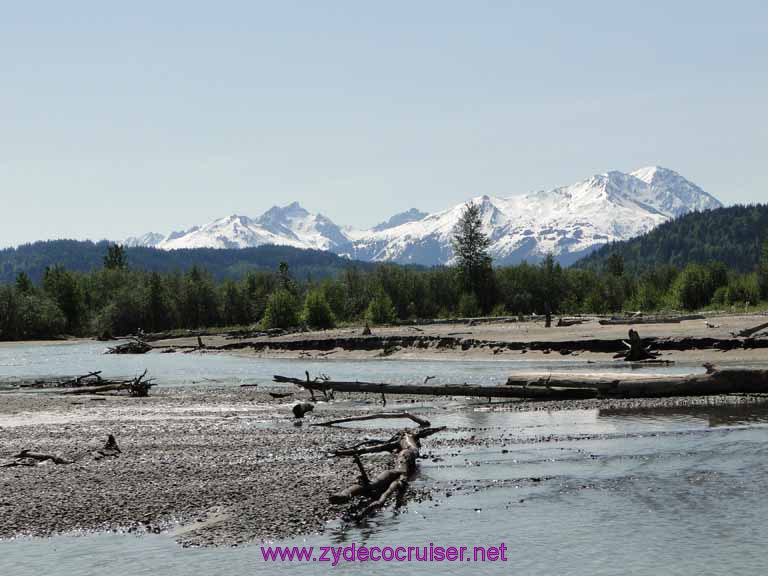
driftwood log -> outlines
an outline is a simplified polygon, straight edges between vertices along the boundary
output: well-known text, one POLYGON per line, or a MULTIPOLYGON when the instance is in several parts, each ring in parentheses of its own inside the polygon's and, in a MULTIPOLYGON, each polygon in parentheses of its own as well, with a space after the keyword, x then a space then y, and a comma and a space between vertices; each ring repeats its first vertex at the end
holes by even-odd
POLYGON ((313 424, 313 426, 321 426, 326 427, 345 423, 378 419, 400 419, 404 418, 409 419, 417 423, 420 427, 425 428, 430 426, 430 422, 427 420, 407 412, 382 412, 361 416, 351 417, 339 419, 313 424))
POLYGON ((107 354, 144 354, 152 350, 152 346, 146 343, 142 336, 134 336, 127 342, 108 348, 107 354))
MULTIPOLYGON (((604 374, 595 376, 571 374, 530 375, 522 374, 511 376, 506 385, 498 386, 465 385, 409 385, 363 382, 325 381, 322 386, 330 387, 339 392, 357 392, 418 395, 480 397, 485 398, 515 398, 553 400, 588 398, 626 398, 717 395, 722 394, 768 393, 768 370, 754 369, 736 369, 720 370, 706 364, 706 374, 686 375, 662 375, 604 374)), ((313 382, 275 375, 275 382, 293 383, 303 387, 314 386, 313 382)))
MULTIPOLYGON (((354 381, 334 381, 330 380, 319 383, 277 375, 274 375, 274 381, 280 383, 292 383, 312 391, 332 388, 335 392, 363 392, 379 394, 397 394, 420 395, 478 397, 487 398, 548 398, 553 396, 552 392, 545 390, 536 390, 532 389, 522 394, 518 391, 507 386, 456 384, 439 385, 378 383, 354 381)), ((562 392, 564 398, 578 398, 591 397, 587 393, 576 390, 562 392)))
POLYGON ((11 461, 1 464, 0 467, 33 466, 49 461, 58 465, 66 465, 71 464, 89 455, 95 460, 100 460, 104 458, 118 456, 121 452, 113 435, 109 433, 106 443, 101 449, 88 453, 83 453, 75 459, 69 459, 58 455, 36 452, 26 449, 13 456, 11 461))
POLYGON ((78 387, 83 386, 85 381, 89 379, 95 379, 97 384, 101 384, 103 380, 100 375, 103 371, 96 371, 72 378, 61 383, 61 387, 78 387))
POLYGON ((127 390, 130 396, 137 397, 144 397, 148 396, 150 388, 155 385, 154 380, 147 377, 147 369, 144 373, 135 378, 129 380, 113 382, 112 383, 96 386, 73 388, 62 392, 62 394, 72 394, 76 395, 85 394, 100 394, 106 392, 117 392, 127 390))
POLYGON ((655 352, 651 351, 650 347, 644 347, 638 332, 633 329, 629 329, 628 334, 629 341, 624 341, 623 343, 628 349, 627 351, 616 354, 613 358, 624 358, 624 360, 632 362, 639 362, 658 358, 659 354, 655 352))
POLYGON ((582 318, 577 318, 569 319, 560 317, 555 327, 568 327, 583 324, 589 320, 582 318))
POLYGON ((690 320, 704 320, 705 316, 698 314, 692 315, 668 316, 639 316, 626 318, 620 317, 608 319, 603 319, 599 320, 599 325, 625 325, 648 324, 664 324, 679 323, 690 320))
POLYGON ((754 327, 742 330, 738 333, 738 337, 747 338, 751 337, 755 334, 764 330, 768 329, 768 323, 763 323, 754 327))
POLYGON ((337 493, 331 495, 328 500, 334 504, 342 504, 362 496, 366 500, 357 516, 362 517, 384 506, 389 498, 396 493, 402 493, 407 487, 410 476, 414 473, 420 447, 420 440, 443 430, 442 428, 423 428, 417 431, 403 430, 388 441, 374 444, 366 442, 354 447, 337 450, 334 455, 338 457, 353 457, 360 471, 360 477, 358 482, 337 493), (360 458, 361 455, 382 452, 392 452, 394 456, 394 464, 392 468, 382 472, 372 479, 368 477, 360 458))

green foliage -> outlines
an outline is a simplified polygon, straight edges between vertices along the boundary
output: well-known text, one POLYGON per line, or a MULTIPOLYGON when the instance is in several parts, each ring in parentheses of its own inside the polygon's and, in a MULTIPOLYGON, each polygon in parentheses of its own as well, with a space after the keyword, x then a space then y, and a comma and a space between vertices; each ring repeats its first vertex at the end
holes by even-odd
POLYGON ((291 278, 289 270, 289 265, 286 261, 281 261, 278 267, 281 287, 285 290, 289 290, 291 287, 291 278))
POLYGON ((30 294, 34 292, 34 286, 30 278, 26 273, 22 271, 17 275, 16 280, 16 289, 18 293, 23 294, 30 294))
POLYGON ((114 296, 108 305, 101 310, 94 320, 94 325, 93 329, 98 336, 104 338, 115 336, 122 336, 135 333, 145 327, 146 311, 144 291, 126 287, 119 290, 114 296))
POLYGON ((690 265, 681 271, 673 266, 659 266, 637 274, 626 271, 618 275, 618 268, 563 268, 549 255, 541 263, 499 268, 482 267, 481 282, 472 288, 467 280, 472 275, 450 267, 425 268, 384 264, 369 268, 351 264, 333 277, 322 278, 317 282, 293 277, 295 268, 275 265, 272 271, 247 270, 240 279, 217 280, 202 266, 193 266, 185 272, 164 273, 124 267, 98 268, 86 273, 74 272, 57 265, 46 269, 39 287, 28 274, 21 272, 0 288, 0 339, 43 338, 62 334, 120 336, 141 330, 152 332, 188 328, 208 328, 258 323, 267 328, 289 328, 302 322, 314 328, 328 328, 336 322, 369 322, 373 324, 391 324, 398 320, 506 315, 585 313, 611 314, 626 310, 650 312, 672 308, 696 309, 713 306, 725 308, 757 304, 763 288, 768 254, 760 265, 753 263, 752 273, 741 274, 716 261, 690 265))
POLYGON ((690 213, 662 224, 646 234, 626 241, 605 245, 574 265, 579 268, 585 268, 598 271, 607 269, 607 262, 615 255, 620 255, 624 262, 624 272, 634 275, 665 265, 670 265, 680 269, 691 263, 704 265, 714 261, 722 262, 731 270, 740 273, 750 273, 754 271, 760 255, 768 224, 768 204, 747 205, 737 205, 719 209, 690 213))
POLYGON ((607 263, 608 272, 613 276, 619 277, 624 274, 624 260, 622 255, 618 253, 614 253, 609 256, 607 263))
POLYGON ((226 280, 220 289, 222 305, 222 322, 227 325, 244 325, 250 323, 251 316, 250 309, 245 293, 238 284, 231 280, 226 280))
POLYGON ((551 253, 546 255, 545 259, 541 263, 541 279, 543 298, 541 312, 545 314, 548 308, 551 313, 556 313, 560 312, 563 299, 566 289, 563 277, 563 270, 560 264, 555 261, 554 257, 551 253))
POLYGON ((181 321, 185 327, 195 328, 218 325, 220 319, 217 294, 212 277, 205 271, 195 266, 183 277, 181 300, 179 304, 179 312, 181 321))
POLYGON ((729 283, 725 289, 725 293, 722 297, 726 305, 745 305, 749 304, 753 305, 760 301, 760 286, 757 274, 751 274, 749 275, 734 277, 729 283))
POLYGON ((262 321, 262 327, 265 329, 276 329, 274 328, 287 329, 299 325, 299 304, 294 294, 284 288, 279 288, 267 298, 265 312, 262 321))
POLYGON ((147 281, 146 298, 145 325, 145 330, 151 332, 168 330, 178 325, 176 303, 169 290, 167 284, 157 272, 153 272, 147 281))
POLYGON ((314 289, 307 293, 302 314, 302 319, 305 324, 311 328, 326 329, 330 329, 334 327, 335 321, 331 308, 326 299, 323 291, 319 289, 314 289))
POLYGON ((474 294, 483 310, 489 310, 492 305, 493 295, 493 278, 492 261, 489 254, 490 238, 485 234, 481 217, 481 206, 469 202, 465 207, 454 231, 452 246, 456 260, 456 265, 463 290, 474 294))
POLYGON ((680 274, 677 278, 672 288, 672 295, 674 304, 685 310, 693 310, 701 308, 708 305, 715 291, 709 272, 706 267, 696 264, 689 264, 680 274))
POLYGON ((758 270, 758 280, 761 297, 768 300, 768 238, 766 238, 763 243, 758 270))
POLYGON ((476 296, 472 293, 468 292, 463 294, 462 294, 459 300, 457 313, 459 317, 466 318, 471 318, 480 316, 482 312, 476 296))
POLYGON ((104 268, 110 270, 121 270, 127 268, 127 260, 123 246, 117 244, 113 244, 108 247, 107 253, 104 257, 104 268))
POLYGON ((11 286, 0 286, 0 340, 20 340, 56 336, 65 333, 66 320, 60 309, 47 295, 30 292, 23 292, 11 286))
POLYGON ((85 306, 83 292, 74 274, 57 265, 46 269, 43 281, 43 285, 45 292, 58 306, 64 315, 66 321, 65 329, 68 334, 79 334, 83 326, 84 310, 85 306))
MULTIPOLYGON (((376 264, 355 262, 328 252, 316 250, 304 250, 287 246, 264 245, 256 248, 236 249, 218 249, 210 248, 171 250, 137 247, 123 247, 123 253, 131 268, 149 272, 156 271, 164 275, 178 272, 185 273, 195 266, 206 270, 218 281, 226 279, 241 280, 252 272, 273 273, 282 261, 288 264, 292 275, 296 279, 304 279, 310 276, 317 279, 333 277, 354 266, 363 271, 372 271, 376 264)), ((14 282, 19 272, 25 272, 36 285, 42 281, 46 269, 57 264, 74 273, 88 273, 104 267, 104 261, 111 244, 105 241, 98 242, 67 240, 53 240, 0 249, 0 285, 14 282)))
POLYGON ((397 320, 397 314, 391 299, 383 290, 375 294, 371 300, 366 311, 365 316, 366 321, 373 325, 391 324, 397 320))

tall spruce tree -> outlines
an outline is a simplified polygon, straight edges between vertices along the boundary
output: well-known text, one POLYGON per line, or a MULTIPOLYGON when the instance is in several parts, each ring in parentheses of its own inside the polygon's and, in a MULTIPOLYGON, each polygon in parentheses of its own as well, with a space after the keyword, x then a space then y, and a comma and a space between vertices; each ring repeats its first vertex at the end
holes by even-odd
POLYGON ((118 244, 113 244, 108 247, 108 251, 104 258, 104 268, 112 270, 123 269, 127 268, 127 259, 125 253, 124 247, 118 244))
POLYGON ((489 254, 491 240, 483 230, 480 206, 469 202, 465 207, 459 220, 454 230, 452 245, 462 286, 465 292, 474 294, 484 312, 488 311, 492 305, 493 295, 493 279, 492 260, 489 254))

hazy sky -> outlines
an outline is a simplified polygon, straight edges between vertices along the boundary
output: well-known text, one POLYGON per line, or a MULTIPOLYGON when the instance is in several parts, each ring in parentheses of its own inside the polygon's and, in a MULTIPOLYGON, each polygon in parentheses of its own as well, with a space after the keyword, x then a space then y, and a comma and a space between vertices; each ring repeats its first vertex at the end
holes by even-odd
POLYGON ((234 213, 256 216, 271 206, 296 200, 312 211, 321 211, 341 225, 368 226, 410 207, 436 211, 479 194, 503 196, 570 183, 609 169, 630 170, 653 163, 673 168, 727 203, 768 201, 768 1, 601 2, 368 1, 116 2, 63 2, 0 1, 0 247, 51 237, 118 238, 151 230, 165 232, 234 213))

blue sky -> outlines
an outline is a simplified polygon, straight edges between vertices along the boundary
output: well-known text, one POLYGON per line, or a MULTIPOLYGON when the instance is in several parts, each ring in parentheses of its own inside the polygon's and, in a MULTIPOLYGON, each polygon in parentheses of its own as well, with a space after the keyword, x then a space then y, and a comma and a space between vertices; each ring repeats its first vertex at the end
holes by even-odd
POLYGON ((257 215, 273 205, 298 201, 344 225, 368 226, 410 207, 436 211, 479 194, 506 195, 571 183, 598 172, 659 164, 676 170, 727 203, 768 201, 768 112, 768 2, 482 2, 254 2, 72 2, 3 2, 0 23, 0 247, 49 237, 119 238, 151 230, 165 232, 233 213, 257 215))

